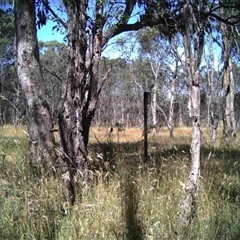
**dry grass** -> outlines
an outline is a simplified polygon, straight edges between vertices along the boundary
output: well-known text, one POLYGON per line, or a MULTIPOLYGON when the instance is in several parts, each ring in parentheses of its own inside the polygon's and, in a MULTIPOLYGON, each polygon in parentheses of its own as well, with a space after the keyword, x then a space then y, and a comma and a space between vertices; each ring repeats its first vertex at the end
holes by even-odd
MULTIPOLYGON (((128 128, 124 131, 120 132, 118 132, 116 127, 111 134, 110 132, 110 128, 102 127, 100 128, 92 127, 90 133, 90 142, 94 143, 98 140, 102 141, 106 141, 111 137, 112 142, 118 142, 122 143, 129 142, 137 142, 143 140, 143 130, 140 128, 128 128)), ((182 127, 184 128, 176 128, 174 132, 175 137, 178 139, 184 139, 182 140, 190 139, 191 135, 191 128, 187 127, 182 127)), ((169 132, 167 128, 161 128, 155 137, 151 132, 149 135, 149 139, 153 138, 154 137, 158 139, 159 140, 169 140, 169 132)))
POLYGON ((122 132, 115 131, 109 135, 109 129, 103 127, 100 131, 94 127, 91 131, 90 144, 90 156, 94 159, 110 162, 112 168, 108 168, 108 175, 104 179, 104 173, 100 171, 96 172, 97 181, 81 190, 83 198, 77 197, 76 203, 73 208, 64 203, 61 194, 61 180, 59 176, 37 176, 29 166, 27 150, 27 139, 21 128, 17 129, 7 126, 0 130, 0 175, 0 239, 80 239, 84 240, 139 239, 149 240, 162 239, 236 239, 240 239, 240 211, 239 207, 240 197, 240 163, 238 159, 240 155, 238 138, 232 147, 225 147, 220 139, 213 147, 208 140, 208 130, 203 130, 204 143, 201 150, 201 179, 199 191, 197 215, 185 233, 178 233, 178 212, 179 202, 183 194, 183 185, 187 177, 190 163, 189 145, 191 140, 191 128, 181 128, 174 130, 175 137, 170 139, 167 129, 163 128, 156 136, 149 135, 149 152, 151 161, 145 166, 142 162, 142 152, 143 144, 142 130, 132 128, 122 132))

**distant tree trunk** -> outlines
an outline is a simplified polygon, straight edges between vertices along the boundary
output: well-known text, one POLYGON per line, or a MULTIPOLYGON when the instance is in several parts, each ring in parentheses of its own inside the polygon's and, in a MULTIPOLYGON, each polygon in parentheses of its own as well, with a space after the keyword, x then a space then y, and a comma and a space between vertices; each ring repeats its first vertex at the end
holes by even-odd
POLYGON ((227 68, 224 73, 224 78, 228 78, 227 83, 227 84, 225 87, 225 102, 224 107, 225 105, 223 121, 224 125, 223 134, 224 134, 224 138, 227 143, 230 143, 233 138, 236 137, 236 122, 235 118, 234 99, 234 80, 232 68, 232 64, 231 59, 229 59, 229 63, 227 68))
POLYGON ((167 123, 169 130, 171 139, 172 137, 173 139, 174 123, 174 117, 173 119, 174 114, 174 110, 175 94, 175 87, 176 83, 177 73, 178 67, 176 62, 175 72, 174 70, 173 79, 171 85, 171 95, 169 107, 169 111, 168 124, 167 123))
POLYGON ((157 94, 158 84, 157 84, 160 68, 161 63, 159 63, 156 59, 155 61, 151 61, 151 66, 152 72, 154 76, 154 84, 152 88, 152 102, 151 106, 152 110, 152 118, 153 130, 153 134, 156 135, 157 133, 157 94))
POLYGON ((218 105, 216 101, 217 100, 212 99, 212 101, 210 107, 210 120, 212 132, 211 133, 211 139, 212 143, 215 143, 217 135, 217 132, 219 120, 219 116, 218 105))
POLYGON ((182 109, 182 105, 180 101, 179 106, 179 127, 183 127, 184 126, 183 119, 182 109))
POLYGON ((152 102, 151 106, 152 110, 152 119, 153 131, 153 135, 156 135, 157 133, 157 92, 156 94, 157 89, 155 85, 154 88, 152 90, 152 102))
POLYGON ((221 23, 220 27, 222 35, 223 49, 223 58, 224 62, 223 71, 223 79, 222 83, 224 91, 224 97, 225 97, 224 101, 223 122, 223 136, 226 143, 230 143, 236 135, 236 122, 235 118, 234 101, 234 79, 232 69, 231 53, 232 49, 233 37, 233 29, 229 27, 228 28, 225 24, 221 23))
POLYGON ((210 93, 208 96, 208 126, 211 130, 211 139, 212 143, 215 143, 216 139, 218 126, 219 120, 219 112, 218 108, 219 108, 217 101, 217 96, 216 87, 217 87, 214 81, 214 71, 215 73, 214 66, 214 59, 213 46, 213 42, 212 33, 210 33, 208 38, 209 42, 210 62, 209 61, 210 67, 209 65, 210 69, 208 73, 208 84, 210 92, 210 93))
POLYGON ((29 138, 29 145, 32 158, 32 163, 39 165, 42 164, 47 168, 53 166, 56 159, 55 151, 54 149, 55 145, 53 132, 51 131, 53 127, 53 120, 51 116, 49 104, 46 99, 45 94, 42 90, 42 85, 44 84, 39 61, 39 57, 37 37, 36 33, 35 4, 34 0, 15 1, 15 15, 16 37, 17 65, 17 71, 20 84, 24 95, 27 108, 27 123, 29 138))

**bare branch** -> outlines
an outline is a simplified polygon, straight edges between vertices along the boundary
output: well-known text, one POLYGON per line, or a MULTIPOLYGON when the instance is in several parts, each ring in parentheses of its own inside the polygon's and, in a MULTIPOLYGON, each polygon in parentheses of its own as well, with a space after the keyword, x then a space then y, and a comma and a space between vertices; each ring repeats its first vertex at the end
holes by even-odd
POLYGON ((166 114, 162 108, 157 104, 156 107, 157 105, 157 107, 162 113, 164 117, 166 123, 169 129, 170 129, 170 126, 167 115, 166 114))
POLYGON ((55 21, 56 21, 60 22, 62 26, 66 29, 67 28, 67 24, 55 13, 49 5, 48 1, 44 0, 42 0, 42 2, 45 8, 52 14, 55 19, 55 21))
POLYGON ((42 69, 50 74, 55 77, 61 82, 62 82, 62 79, 54 72, 52 72, 43 67, 42 68, 42 69))
POLYGON ((129 71, 130 70, 131 75, 134 80, 135 83, 139 88, 142 92, 144 92, 143 87, 138 83, 136 78, 134 74, 130 63, 129 71))
POLYGON ((112 67, 107 70, 109 71, 107 71, 102 79, 102 81, 99 87, 97 95, 99 95, 103 86, 106 81, 108 77, 110 72, 111 72, 112 68, 112 67))

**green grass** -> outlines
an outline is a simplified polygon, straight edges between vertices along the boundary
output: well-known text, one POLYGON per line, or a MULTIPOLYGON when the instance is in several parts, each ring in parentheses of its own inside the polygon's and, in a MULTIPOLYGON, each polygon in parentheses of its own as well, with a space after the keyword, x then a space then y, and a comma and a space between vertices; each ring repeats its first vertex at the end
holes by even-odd
MULTIPOLYGON (((0 239, 53 239, 60 240, 73 239, 92 240, 109 239, 126 240, 189 239, 198 240, 240 239, 240 154, 238 138, 233 146, 227 148, 220 140, 214 147, 206 141, 201 150, 201 177, 197 205, 197 215, 186 231, 178 233, 178 219, 179 203, 183 193, 183 186, 188 174, 190 163, 189 145, 190 141, 189 134, 181 134, 176 130, 174 140, 160 133, 155 137, 150 137, 149 146, 150 162, 146 165, 142 165, 142 149, 141 134, 133 137, 137 140, 132 142, 127 129, 125 133, 117 133, 116 139, 99 137, 97 142, 91 141, 90 156, 94 161, 99 162, 100 170, 91 173, 94 180, 92 184, 76 191, 82 193, 82 198, 77 196, 75 207, 68 207, 63 201, 61 194, 61 176, 38 175, 30 168, 27 147, 27 139, 21 128, 7 127, 0 129, 0 239), (111 166, 102 161, 107 160, 111 166), (102 157, 96 155, 101 153, 102 157), (121 137, 126 141, 121 141, 121 137)), ((135 131, 131 130, 131 134, 135 131)))

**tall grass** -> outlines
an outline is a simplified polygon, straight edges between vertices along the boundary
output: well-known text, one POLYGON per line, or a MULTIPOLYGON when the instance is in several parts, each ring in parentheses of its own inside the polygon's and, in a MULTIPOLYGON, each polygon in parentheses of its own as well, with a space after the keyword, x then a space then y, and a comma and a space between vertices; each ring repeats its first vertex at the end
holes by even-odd
POLYGON ((9 126, 0 129, 0 239, 81 239, 85 240, 100 239, 138 240, 145 239, 151 240, 156 239, 240 239, 240 183, 239 179, 240 167, 240 152, 238 148, 239 138, 232 147, 225 147, 220 141, 213 146, 208 141, 207 131, 203 131, 204 143, 201 150, 201 178, 198 196, 196 217, 185 232, 178 233, 178 219, 179 203, 183 193, 184 184, 188 174, 190 162, 189 144, 190 144, 191 129, 186 128, 176 129, 174 139, 170 139, 166 129, 162 129, 157 136, 149 136, 149 148, 150 162, 143 166, 142 159, 143 154, 142 129, 128 129, 124 132, 115 131, 110 135, 107 129, 92 129, 91 134, 90 157, 96 161, 103 161, 105 168, 92 173, 95 180, 92 184, 83 188, 81 192, 82 197, 77 198, 75 206, 68 208, 61 197, 61 176, 37 175, 30 166, 27 150, 27 139, 22 128, 16 128, 9 126))

